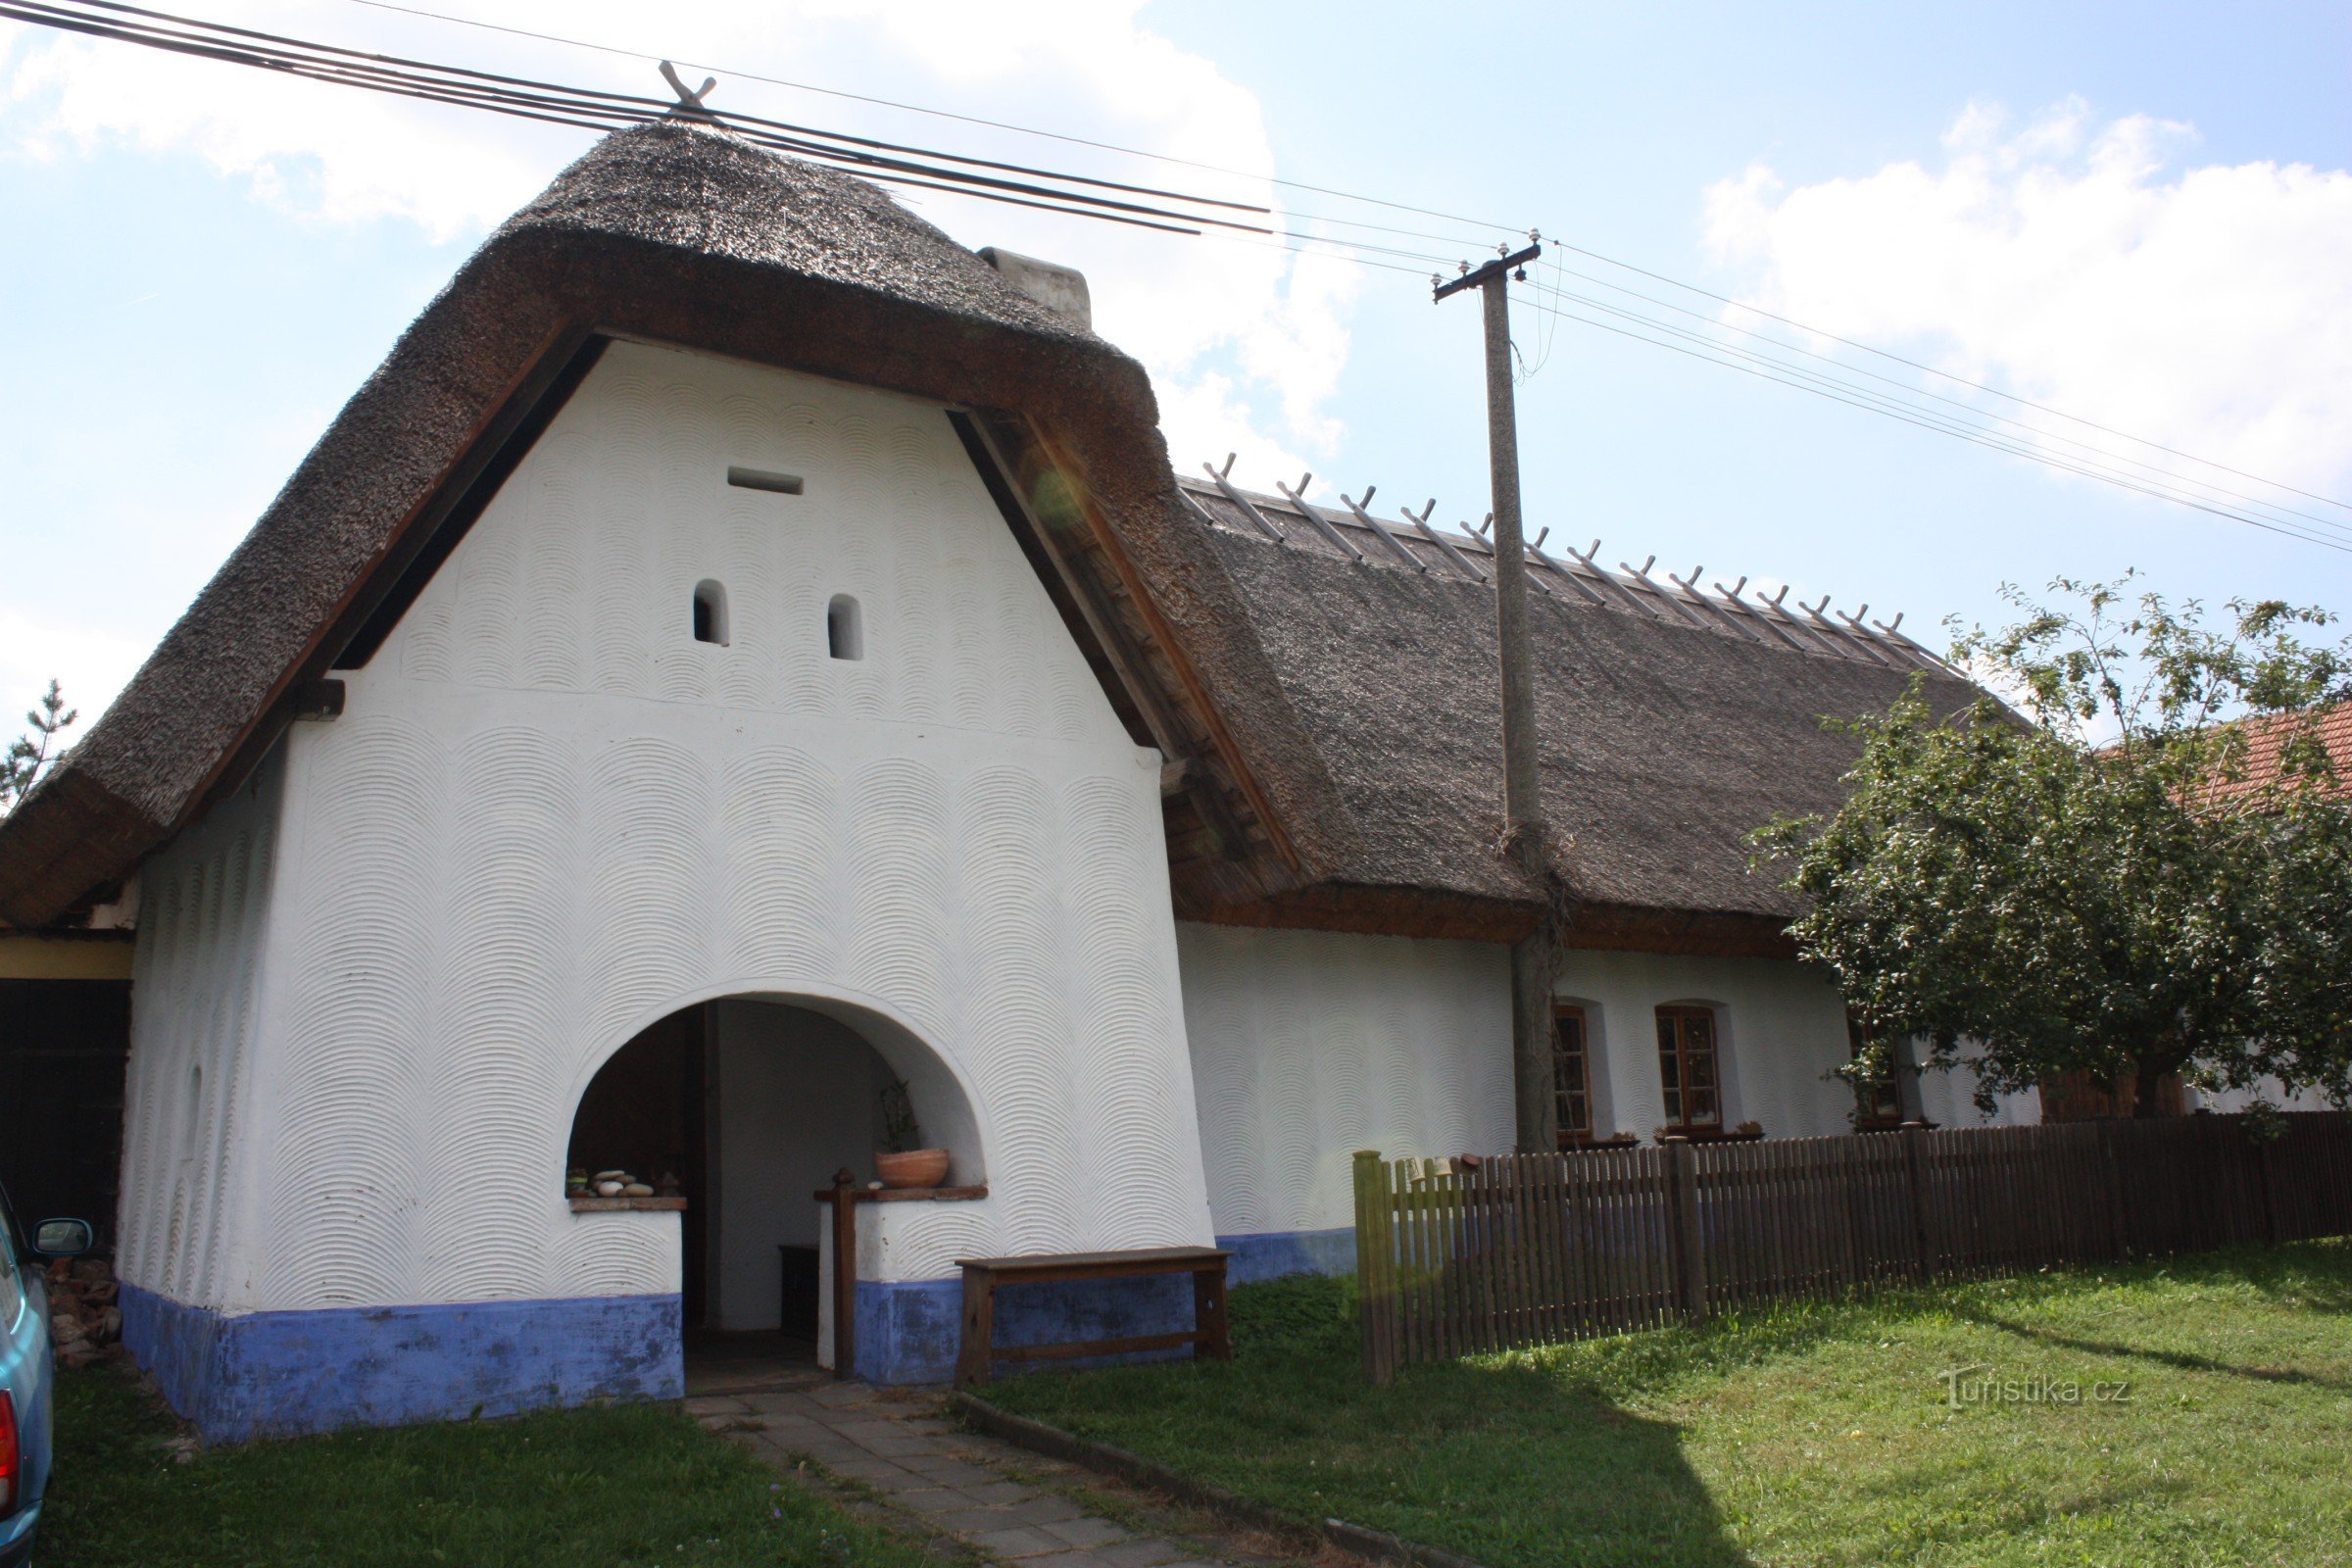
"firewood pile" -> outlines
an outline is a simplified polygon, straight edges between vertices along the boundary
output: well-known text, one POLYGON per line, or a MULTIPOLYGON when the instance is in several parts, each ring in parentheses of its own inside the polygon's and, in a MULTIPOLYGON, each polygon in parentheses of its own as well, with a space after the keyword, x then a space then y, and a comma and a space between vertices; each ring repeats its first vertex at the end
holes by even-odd
POLYGON ((122 1323, 117 1285, 109 1262, 101 1258, 56 1259, 49 1264, 47 1279, 51 1336, 59 1365, 78 1368, 119 1353, 122 1323))

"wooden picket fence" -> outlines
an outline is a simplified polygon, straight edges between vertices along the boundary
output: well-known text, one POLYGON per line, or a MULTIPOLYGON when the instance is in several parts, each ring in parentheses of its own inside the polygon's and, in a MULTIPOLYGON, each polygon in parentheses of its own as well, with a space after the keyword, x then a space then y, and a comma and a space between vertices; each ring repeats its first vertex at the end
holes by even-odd
POLYGON ((2233 1115, 1936 1131, 1914 1126, 1886 1133, 1757 1142, 1602 1149, 1554 1154, 1386 1160, 1372 1151, 1355 1156, 1356 1235, 1364 1367, 1374 1383, 1388 1382, 1397 1366, 1704 1318, 1714 1308, 1866 1290, 1886 1284, 1955 1278, 2352 1233, 2352 1113, 2289 1113, 2282 1137, 2258 1141, 2233 1115))

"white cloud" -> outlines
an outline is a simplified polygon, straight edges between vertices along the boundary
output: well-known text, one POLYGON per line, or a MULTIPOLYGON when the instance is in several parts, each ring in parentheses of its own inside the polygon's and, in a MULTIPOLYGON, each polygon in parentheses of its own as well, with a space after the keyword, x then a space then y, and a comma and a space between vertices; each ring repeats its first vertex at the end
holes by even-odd
POLYGON ((1946 134, 1943 168, 1892 162, 1871 174, 1790 187, 1762 164, 1706 191, 1705 233, 1716 259, 1748 272, 1741 292, 1768 308, 1842 336, 1911 351, 1940 368, 2207 458, 2322 491, 2352 480, 2352 173, 2271 162, 2194 166, 2194 128, 2136 115, 2100 124, 2078 99, 2015 126, 1998 107, 1972 103, 1946 134))
MULTIPOLYGON (((519 0, 467 10, 499 24, 710 61, 1029 123, 1246 172, 1239 179, 798 94, 724 74, 712 102, 771 116, 1271 205, 1273 161, 1255 96, 1139 24, 1140 0, 1030 0, 980 8, 961 0, 905 0, 887 8, 846 0, 737 0, 650 14, 624 0, 519 0)), ((110 148, 194 156, 261 201, 335 226, 388 220, 412 223, 438 241, 476 236, 528 198, 584 143, 580 133, 30 28, 0 28, 0 146, 23 158, 85 157, 110 148)), ((1094 289, 1098 330, 1141 359, 1154 377, 1179 464, 1206 448, 1242 450, 1244 470, 1270 476, 1335 445, 1340 431, 1326 409, 1346 360, 1353 269, 1300 262, 1274 248, 1152 234, 956 197, 902 192, 899 197, 969 244, 997 243, 1083 268, 1094 289)), ((662 93, 650 65, 314 0, 248 0, 221 15, 239 25, 599 87, 662 93)))
POLYGON ((187 151, 270 204, 342 224, 388 217, 412 221, 437 242, 485 227, 527 199, 544 180, 547 162, 509 136, 477 138, 456 115, 434 115, 406 100, 302 82, 273 73, 227 67, 74 35, 52 36, 28 27, 19 29, 0 87, 19 155, 53 160, 123 145, 146 153, 187 151))
POLYGON ((59 681, 68 708, 79 710, 79 721, 65 734, 68 745, 85 731, 143 661, 148 649, 139 641, 71 622, 54 612, 30 612, 0 604, 0 745, 24 730, 24 717, 54 678, 59 681))

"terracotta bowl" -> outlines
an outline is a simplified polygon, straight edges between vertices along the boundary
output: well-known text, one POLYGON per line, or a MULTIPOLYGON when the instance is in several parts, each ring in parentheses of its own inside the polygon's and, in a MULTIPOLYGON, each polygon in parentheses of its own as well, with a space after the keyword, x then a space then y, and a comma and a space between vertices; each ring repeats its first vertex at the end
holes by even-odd
POLYGON ((885 1187, 893 1189, 920 1189, 938 1187, 946 1176, 950 1162, 949 1151, 942 1149, 923 1149, 897 1152, 877 1151, 875 1154, 876 1174, 885 1187))

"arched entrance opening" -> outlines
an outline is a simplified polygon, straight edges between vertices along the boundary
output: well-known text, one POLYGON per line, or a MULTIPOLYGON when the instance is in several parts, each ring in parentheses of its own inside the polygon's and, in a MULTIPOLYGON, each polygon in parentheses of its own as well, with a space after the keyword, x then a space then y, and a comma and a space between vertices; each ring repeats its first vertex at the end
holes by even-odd
POLYGON ((813 1363, 819 1308, 819 1246, 828 1210, 812 1196, 846 1167, 861 1186, 874 1177, 874 1152, 889 1146, 886 1099, 893 1085, 905 1083, 923 1145, 950 1151, 949 1184, 982 1184, 986 1178, 978 1132, 963 1086, 940 1056, 896 1019, 853 1004, 801 996, 736 996, 701 1003, 668 1014, 621 1045, 591 1078, 576 1107, 566 1158, 567 1171, 590 1177, 622 1170, 661 1197, 682 1197, 680 1289, 689 1391, 728 1386, 761 1368, 813 1363))

